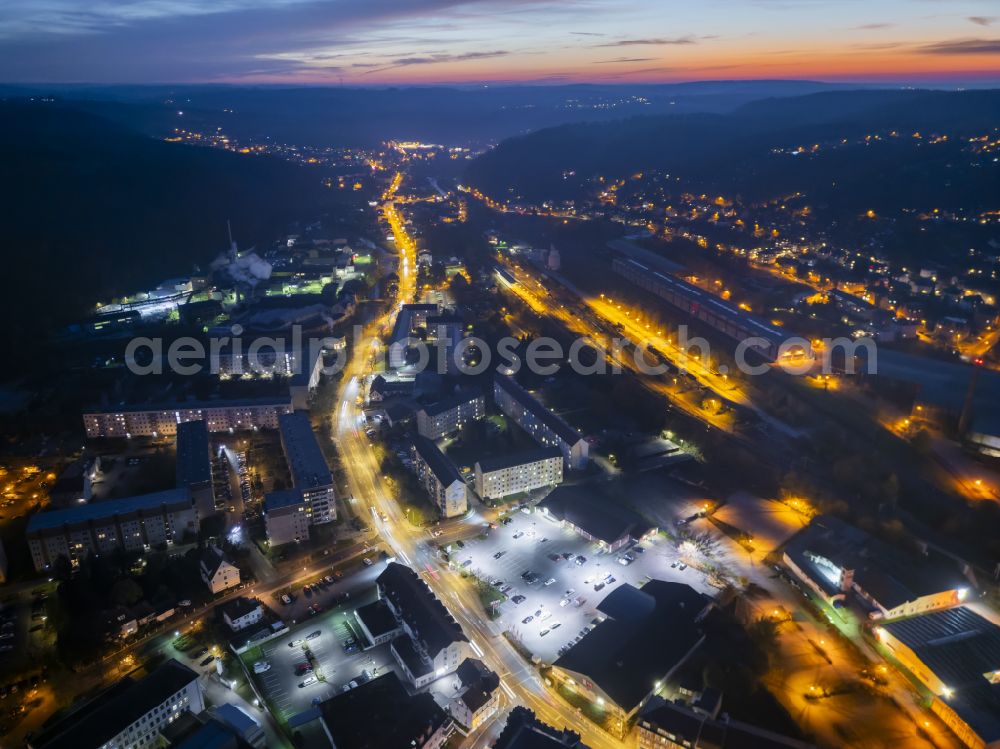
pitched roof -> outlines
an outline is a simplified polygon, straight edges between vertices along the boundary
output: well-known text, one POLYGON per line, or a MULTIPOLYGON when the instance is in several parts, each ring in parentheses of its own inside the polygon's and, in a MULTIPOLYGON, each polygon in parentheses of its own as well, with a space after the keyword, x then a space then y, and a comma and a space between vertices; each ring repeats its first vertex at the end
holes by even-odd
POLYGON ((423 407, 423 412, 428 416, 436 416, 478 399, 484 398, 482 392, 477 389, 471 389, 462 391, 428 406, 423 407))
POLYGON ((73 713, 46 730, 32 745, 39 749, 85 749, 100 747, 155 707, 197 679, 198 675, 193 670, 171 658, 151 673, 136 682, 130 677, 124 678, 93 700, 83 704, 73 713))
POLYGON ((477 463, 480 471, 485 473, 533 463, 552 458, 562 458, 562 452, 556 447, 552 446, 521 451, 509 454, 480 459, 477 463))
POLYGON ((441 484, 446 487, 457 481, 463 483, 462 478, 456 466, 437 446, 432 440, 419 435, 413 435, 412 440, 413 446, 419 455, 441 484))
POLYGON ((223 563, 227 561, 223 551, 215 546, 207 546, 201 550, 200 562, 204 572, 210 580, 216 573, 223 563))
POLYGON ((567 729, 558 730, 538 720, 530 709, 516 705, 511 711, 503 730, 493 745, 493 749, 588 749, 581 741, 579 735, 567 729))
POLYGON ((302 410, 279 416, 279 425, 284 452, 291 474, 294 486, 301 489, 308 489, 333 484, 333 479, 328 465, 314 433, 307 413, 302 410))
POLYGON ((381 593, 401 615, 411 629, 423 642, 432 657, 453 642, 468 641, 461 628, 423 580, 411 568, 392 561, 376 580, 381 593))
POLYGON ((176 440, 176 482, 178 486, 189 486, 193 484, 211 482, 212 478, 208 428, 205 420, 186 421, 177 425, 176 440))
POLYGON ((231 620, 235 620, 253 612, 262 606, 260 601, 242 596, 238 597, 226 603, 222 608, 223 614, 231 620))
POLYGON ((548 409, 534 396, 517 383, 513 378, 502 375, 497 375, 494 380, 496 386, 504 390, 524 408, 530 412, 562 440, 571 445, 576 443, 583 438, 579 432, 567 423, 564 419, 548 409))
POLYGON ((164 510, 173 511, 191 506, 190 490, 186 487, 177 488, 134 497, 94 502, 69 508, 33 514, 30 519, 26 530, 28 534, 65 525, 100 520, 133 513, 149 513, 160 512, 164 510))
POLYGON ((700 616, 709 604, 708 598, 684 583, 652 580, 639 590, 628 584, 623 584, 608 596, 598 609, 610 615, 555 662, 554 666, 586 676, 627 713, 652 691, 655 682, 676 667, 701 640, 703 636, 698 623, 700 616))
POLYGON ((469 710, 474 713, 488 703, 494 693, 499 687, 499 677, 479 660, 470 658, 466 658, 459 666, 455 673, 461 682, 464 689, 460 698, 469 710))

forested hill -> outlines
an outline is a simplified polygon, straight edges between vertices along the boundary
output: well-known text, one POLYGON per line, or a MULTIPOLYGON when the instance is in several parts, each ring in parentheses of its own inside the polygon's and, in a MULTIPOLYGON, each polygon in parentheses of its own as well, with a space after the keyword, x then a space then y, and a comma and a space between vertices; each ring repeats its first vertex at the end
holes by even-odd
POLYGON ((0 199, 0 246, 6 287, 0 297, 7 348, 32 346, 58 326, 81 315, 96 302, 189 272, 195 264, 205 264, 226 246, 226 219, 230 219, 241 246, 271 239, 291 221, 313 213, 323 190, 316 176, 295 165, 265 157, 251 157, 151 139, 103 119, 57 103, 0 101, 0 162, 3 166, 0 199))
POLYGON ((992 175, 966 167, 954 159, 963 138, 996 133, 1000 118, 1000 90, 956 92, 907 90, 903 91, 839 91, 754 101, 726 114, 698 114, 631 118, 610 122, 578 124, 546 129, 505 141, 473 162, 467 170, 467 181, 495 196, 519 196, 532 200, 585 197, 594 191, 594 178, 624 176, 633 172, 654 169, 679 175, 687 189, 734 191, 750 198, 762 198, 797 190, 834 199, 863 200, 874 194, 904 202, 912 195, 944 193, 944 198, 960 203, 987 199, 992 175), (856 143, 870 133, 884 133, 898 131, 898 142, 882 150, 838 147, 841 140, 856 143), (914 151, 928 139, 914 140, 913 135, 947 134, 954 140, 948 149, 914 151), (818 152, 797 160, 775 158, 774 150, 822 145, 818 152), (836 195, 819 195, 836 183, 836 195))

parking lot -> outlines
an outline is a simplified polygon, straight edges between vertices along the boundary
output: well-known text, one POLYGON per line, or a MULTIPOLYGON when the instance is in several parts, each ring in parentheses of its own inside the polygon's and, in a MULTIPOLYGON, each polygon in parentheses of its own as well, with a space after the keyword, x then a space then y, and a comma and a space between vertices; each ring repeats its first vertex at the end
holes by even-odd
POLYGON ((243 656, 248 670, 256 680, 260 691, 271 705, 276 717, 285 720, 308 709, 316 702, 330 698, 343 689, 344 685, 363 680, 366 670, 370 678, 394 668, 395 663, 386 644, 364 651, 357 633, 353 610, 376 599, 376 591, 371 588, 363 593, 352 596, 349 602, 309 619, 294 627, 289 634, 266 643, 259 651, 251 650, 243 656), (266 662, 269 667, 261 673, 254 673, 254 662, 266 662), (352 638, 357 642, 353 647, 346 647, 352 638))
POLYGON ((498 625, 522 641, 526 648, 546 662, 553 662, 563 649, 578 640, 599 617, 596 607, 608 593, 626 582, 639 587, 650 579, 672 580, 687 583, 704 592, 714 592, 694 568, 685 568, 673 546, 660 536, 613 554, 601 552, 599 546, 560 526, 541 513, 515 512, 507 524, 490 531, 487 538, 464 541, 464 549, 453 545, 452 562, 505 591, 507 600, 501 604, 498 625), (635 561, 623 566, 617 559, 627 552, 635 561), (534 573, 534 583, 523 580, 524 573, 534 573), (587 559, 581 565, 575 561, 579 555, 587 559))

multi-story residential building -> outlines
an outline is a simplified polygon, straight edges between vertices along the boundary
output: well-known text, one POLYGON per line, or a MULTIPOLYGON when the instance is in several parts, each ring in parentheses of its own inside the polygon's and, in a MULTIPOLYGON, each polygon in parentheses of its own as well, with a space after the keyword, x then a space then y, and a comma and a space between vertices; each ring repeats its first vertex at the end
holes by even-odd
POLYGON ((958 605, 967 597, 971 584, 963 577, 954 561, 941 555, 909 553, 887 545, 860 529, 831 516, 817 516, 788 542, 782 560, 792 572, 822 598, 832 605, 851 596, 853 601, 865 610, 872 619, 894 619, 958 605))
POLYGON ((437 304, 404 304, 397 315, 389 341, 389 369, 399 369, 405 365, 410 344, 415 342, 415 336, 419 329, 426 328, 428 317, 439 315, 440 309, 437 304))
POLYGON ((444 455, 434 442, 424 437, 417 435, 412 438, 411 453, 415 470, 432 501, 444 517, 449 518, 464 514, 468 509, 468 487, 453 462, 444 455))
POLYGON ((482 500, 497 499, 547 486, 554 486, 562 482, 564 461, 562 453, 558 447, 552 446, 477 461, 474 468, 476 493, 482 500))
POLYGON ((198 528, 198 516, 187 487, 134 497, 112 500, 36 514, 29 519, 26 536, 36 571, 48 570, 59 556, 65 556, 74 566, 91 553, 107 553, 120 548, 131 551, 143 551, 160 544, 169 545, 182 539, 185 534, 196 535, 198 528))
POLYGON ((973 749, 996 749, 1000 745, 1000 628, 965 605, 880 624, 875 629, 876 637, 892 654, 898 663, 910 672, 934 695, 931 708, 955 733, 963 743, 973 749))
POLYGON ((207 423, 203 420, 180 422, 176 428, 176 487, 188 487, 200 518, 206 518, 215 512, 215 500, 209 437, 207 423))
POLYGON ((178 424, 189 421, 206 421, 209 432, 225 432, 255 429, 277 429, 279 415, 291 413, 293 409, 290 394, 271 398, 197 402, 191 401, 173 404, 139 405, 120 406, 114 409, 103 409, 84 412, 83 419, 87 438, 175 435, 178 424))
POLYGON ((260 601, 242 596, 226 603, 222 608, 223 619, 233 632, 243 630, 261 621, 264 616, 264 607, 260 601))
POLYGON ((264 508, 265 523, 268 539, 272 546, 308 539, 310 526, 331 522, 336 518, 336 496, 333 478, 311 426, 307 412, 298 411, 279 417, 281 442, 293 483, 293 489, 272 492, 265 497, 264 508))
POLYGON ((580 469, 586 466, 589 458, 589 446, 585 439, 563 419, 549 410, 530 393, 509 377, 497 374, 494 380, 494 398, 498 407, 519 426, 526 431, 542 446, 555 446, 560 449, 568 467, 572 469, 580 469))
POLYGON ((367 682, 322 702, 319 707, 320 718, 327 738, 334 749, 440 749, 452 734, 453 722, 430 693, 409 694, 394 671, 389 671, 367 682))
POLYGON ((31 738, 27 743, 29 749, 145 749, 164 745, 161 733, 178 719, 187 714, 198 715, 206 709, 197 672, 171 658, 142 679, 124 678, 85 705, 31 738))
POLYGON ((417 413, 417 430, 420 435, 432 441, 457 431, 470 422, 480 420, 485 417, 485 400, 481 392, 473 389, 455 395, 420 409, 417 413))
POLYGON ((202 551, 200 559, 200 573, 203 581, 214 595, 241 584, 240 569, 226 558, 222 550, 215 546, 206 546, 202 551))
POLYGON ((464 660, 472 655, 469 642, 458 624, 426 584, 411 568, 392 561, 376 581, 380 599, 384 601, 404 631, 404 635, 392 641, 390 648, 402 671, 417 689, 455 671, 464 660))
POLYGON ((474 732, 490 720, 499 710, 500 702, 500 686, 499 677, 479 660, 468 658, 459 665, 454 675, 456 695, 450 699, 448 709, 455 721, 457 730, 464 735, 474 732))

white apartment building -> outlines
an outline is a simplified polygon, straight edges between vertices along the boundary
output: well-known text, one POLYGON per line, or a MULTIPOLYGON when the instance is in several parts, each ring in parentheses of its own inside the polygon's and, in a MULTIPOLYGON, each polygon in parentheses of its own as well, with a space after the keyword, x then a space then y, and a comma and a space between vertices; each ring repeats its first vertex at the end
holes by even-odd
POLYGON ((175 435, 178 424, 190 421, 206 421, 209 432, 225 432, 277 428, 280 415, 293 412, 291 397, 287 395, 273 398, 206 402, 190 402, 179 404, 162 404, 155 406, 125 406, 112 410, 87 411, 82 415, 87 438, 175 435))
POLYGON ((474 468, 476 494, 483 500, 501 499, 511 495, 547 486, 554 486, 562 483, 564 458, 558 447, 553 446, 477 461, 474 468))

